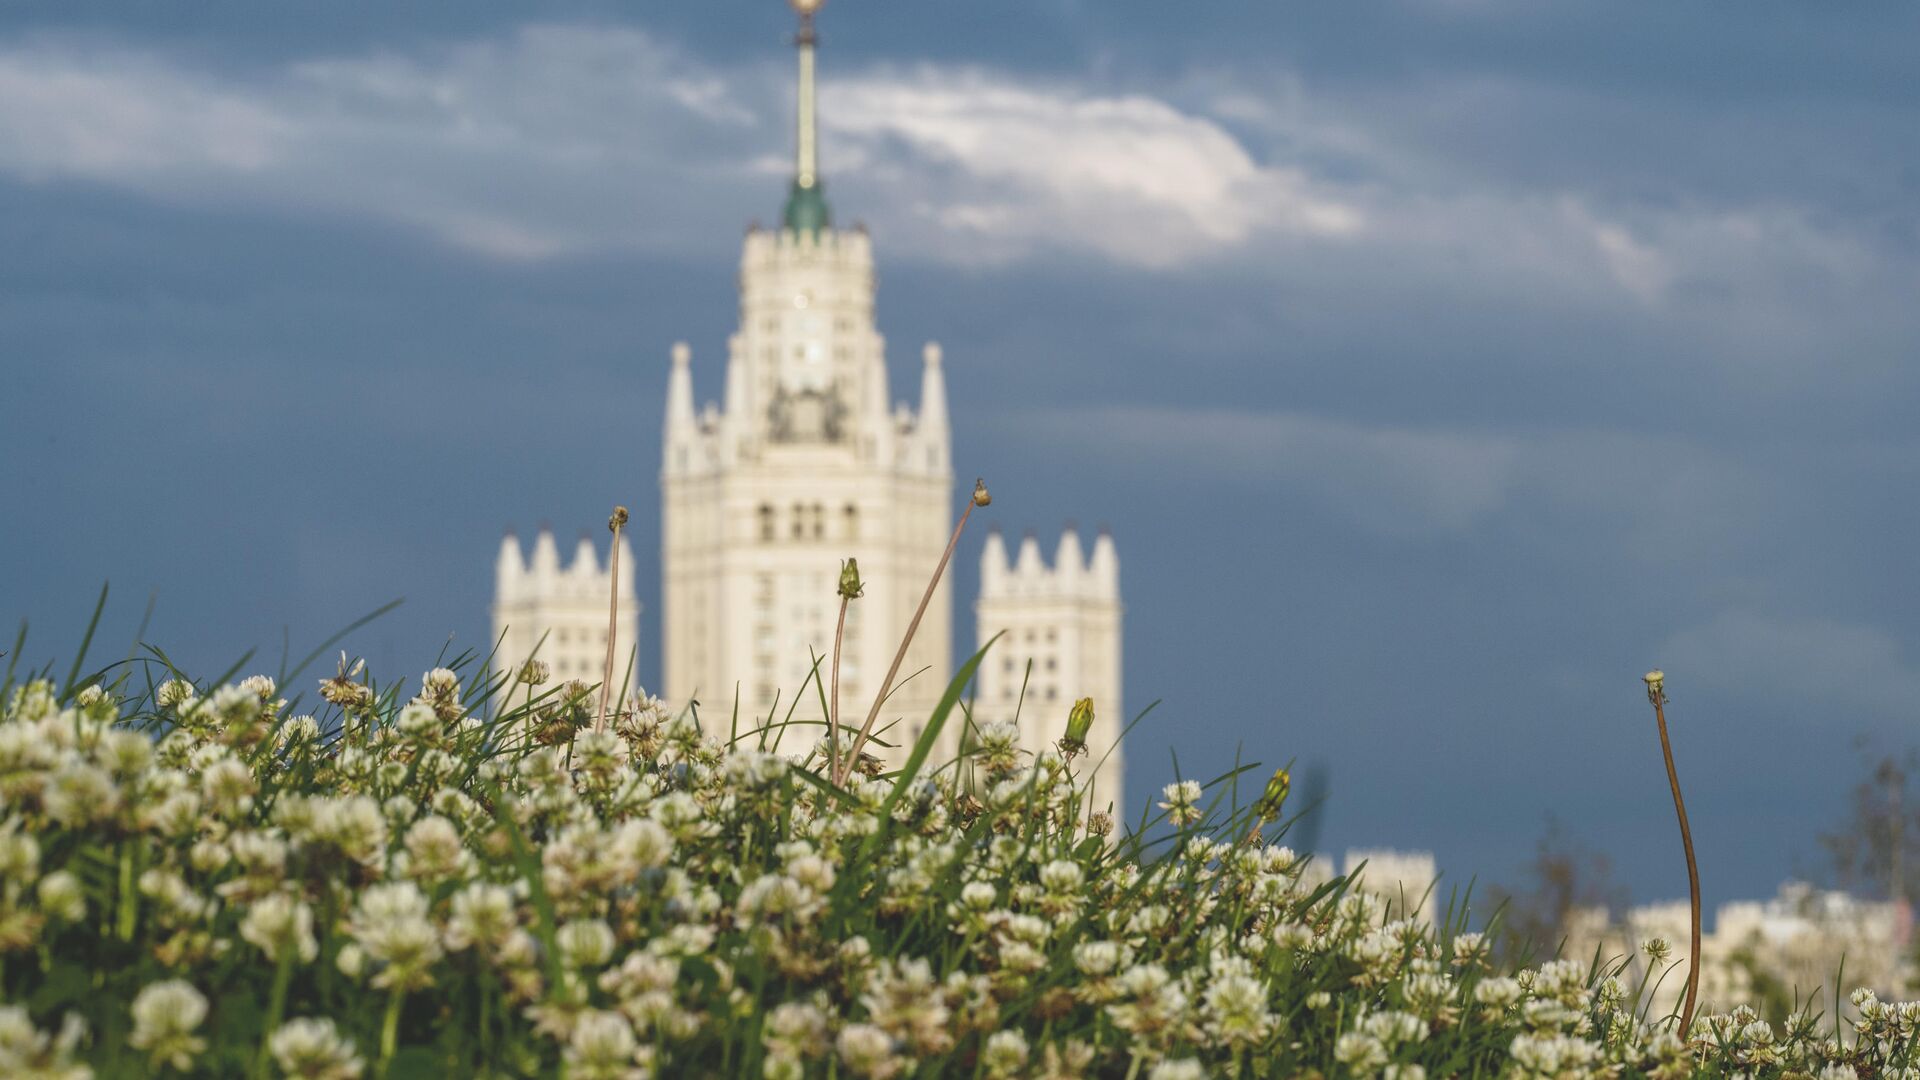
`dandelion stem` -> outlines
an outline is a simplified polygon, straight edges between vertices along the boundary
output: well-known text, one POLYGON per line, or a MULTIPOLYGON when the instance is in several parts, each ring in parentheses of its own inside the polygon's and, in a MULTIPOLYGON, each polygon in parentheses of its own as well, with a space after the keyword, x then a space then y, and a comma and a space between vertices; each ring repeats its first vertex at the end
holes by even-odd
POLYGON ((607 723, 607 713, 616 644, 619 591, 618 584, 620 530, 629 518, 625 507, 616 506, 609 520, 609 527, 613 537, 610 547, 609 572, 610 591, 607 645, 599 705, 595 726, 595 731, 604 731, 607 723))
POLYGON ((829 711, 828 757, 828 777, 838 777, 838 719, 839 689, 842 643, 846 618, 850 597, 842 593, 836 627, 831 669, 831 685, 829 711))
POLYGON ((842 766, 839 774, 834 776, 834 782, 843 784, 858 760, 860 751, 867 739, 885 701, 913 638, 962 534, 973 508, 990 503, 984 484, 977 480, 975 490, 969 500, 939 561, 912 619, 909 624, 892 661, 878 689, 873 705, 842 766))
POLYGON ((1690 949, 1686 991, 1680 1022, 1680 1036, 1686 1038, 1695 1007, 1700 970, 1701 928, 1701 900, 1698 870, 1688 819, 1675 766, 1664 714, 1665 696, 1662 673, 1656 670, 1646 676, 1649 698, 1654 708, 1664 759, 1676 810, 1689 878, 1690 898, 1690 949))

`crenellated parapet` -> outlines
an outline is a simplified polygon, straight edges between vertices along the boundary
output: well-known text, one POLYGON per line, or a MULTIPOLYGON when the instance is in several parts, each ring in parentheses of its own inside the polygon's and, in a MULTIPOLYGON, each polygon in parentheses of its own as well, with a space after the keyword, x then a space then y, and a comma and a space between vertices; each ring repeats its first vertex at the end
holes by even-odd
POLYGON ((976 614, 979 643, 993 645, 979 672, 975 714, 980 721, 1018 720, 1023 746, 1036 753, 1055 745, 1073 702, 1086 697, 1094 700, 1095 720, 1088 742, 1096 787, 1095 805, 1120 801, 1124 768, 1119 742, 1125 721, 1122 675, 1123 611, 1120 599, 1119 562, 1111 535, 1101 530, 1088 554, 1074 526, 1064 528, 1049 565, 1036 534, 1027 533, 1012 553, 998 530, 990 534, 983 548, 976 614))
POLYGON ((1096 536, 1090 557, 1085 555, 1077 530, 1069 524, 1061 533, 1051 566, 1043 558, 1037 536, 1029 531, 1019 544, 1017 554, 1010 557, 1005 541, 997 530, 989 536, 983 551, 981 569, 981 600, 1078 600, 1118 602, 1120 595, 1118 558, 1110 533, 1103 529, 1096 536))
MULTIPOLYGON (((604 563, 589 536, 581 535, 570 559, 563 563, 551 529, 543 526, 526 554, 512 531, 502 539, 496 561, 495 600, 492 611, 497 667, 514 667, 530 659, 542 659, 559 678, 599 682, 605 669, 609 609, 616 588, 610 563, 604 563)), ((619 538, 618 606, 615 615, 616 679, 638 678, 638 671, 629 672, 629 661, 637 655, 639 606, 634 585, 636 566, 626 533, 619 538)))

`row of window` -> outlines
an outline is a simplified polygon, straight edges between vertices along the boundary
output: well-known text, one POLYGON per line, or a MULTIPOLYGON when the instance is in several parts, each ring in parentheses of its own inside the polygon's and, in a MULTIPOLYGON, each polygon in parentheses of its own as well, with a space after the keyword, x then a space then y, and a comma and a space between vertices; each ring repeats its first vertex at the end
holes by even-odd
MULTIPOLYGON (((827 538, 829 515, 824 505, 816 502, 811 504, 793 503, 785 515, 784 531, 780 513, 772 503, 762 503, 757 510, 758 532, 761 541, 770 542, 779 538, 783 532, 793 540, 827 538)), ((835 535, 835 539, 854 540, 859 539, 859 514, 856 504, 848 503, 838 513, 839 524, 835 535)))

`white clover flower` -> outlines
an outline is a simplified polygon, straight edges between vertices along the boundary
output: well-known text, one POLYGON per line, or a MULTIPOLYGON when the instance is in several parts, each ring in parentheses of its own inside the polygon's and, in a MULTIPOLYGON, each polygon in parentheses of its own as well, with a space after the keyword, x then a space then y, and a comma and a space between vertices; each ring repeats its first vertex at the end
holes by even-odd
POLYGON ((630 1022, 618 1012, 586 1011, 575 1022, 564 1053, 568 1077, 580 1080, 640 1080, 647 1072, 637 1067, 640 1047, 630 1022))
POLYGON ((1208 1030, 1219 1040, 1230 1047, 1249 1046, 1265 1039, 1273 1019, 1267 1003, 1267 992, 1264 984, 1247 975, 1236 973, 1214 979, 1202 997, 1208 1030))
POLYGON ((474 883, 455 894, 451 901, 451 912, 446 931, 446 945, 449 950, 458 951, 474 945, 491 948, 500 945, 511 931, 517 928, 514 897, 509 889, 498 884, 474 883))
POLYGON ((573 968, 597 967, 606 964, 611 957, 616 943, 613 931, 604 920, 597 919, 570 920, 555 932, 555 943, 566 963, 573 968))
POLYGON ((87 908, 84 890, 78 877, 64 869, 47 875, 38 882, 37 893, 40 907, 48 916, 66 922, 77 922, 85 918, 87 908))
POLYGON ((311 962, 318 955, 318 946, 314 936, 312 910, 306 902, 282 893, 273 893, 252 903, 239 928, 242 939, 259 948, 268 960, 276 961, 289 950, 303 962, 311 962))
POLYGON ((1193 1058, 1165 1059, 1154 1065, 1147 1073, 1148 1080, 1206 1080, 1206 1074, 1200 1062, 1193 1058))
POLYGON ((243 762, 230 757, 225 757, 213 763, 203 774, 201 788, 206 807, 215 814, 237 818, 251 810, 257 786, 253 773, 243 762))
POLYGON ((431 967, 442 955, 439 938, 427 917, 427 898, 410 882, 377 884, 362 892, 348 929, 366 956, 386 966, 372 981, 376 987, 420 988, 431 983, 431 967))
POLYGON ((121 793, 110 774, 104 769, 89 763, 72 763, 52 775, 43 796, 43 805, 49 817, 60 824, 77 828, 112 817, 120 805, 121 793))
POLYGON ((1427 1073, 1424 1067, 1418 1064, 1390 1064, 1385 1067, 1381 1074, 1382 1080, 1426 1080, 1427 1073))
POLYGON ((1509 1048, 1509 1054, 1517 1071, 1524 1076, 1552 1077, 1581 1072, 1600 1059, 1600 1048, 1587 1040, 1560 1034, 1522 1034, 1515 1037, 1509 1048))
POLYGON ((1196 805, 1203 794, 1202 786, 1195 780, 1182 780, 1165 786, 1162 793, 1163 801, 1158 806, 1168 811, 1170 821, 1178 827, 1200 821, 1201 812, 1196 805))
POLYGON ((269 1049, 274 1059, 288 1076, 306 1080, 358 1080, 364 1072, 364 1061, 356 1054, 353 1042, 337 1031, 333 1020, 300 1018, 288 1021, 275 1030, 269 1040, 269 1049))
POLYGON ((429 814, 416 821, 406 832, 403 842, 405 858, 401 873, 424 882, 437 883, 465 874, 471 866, 472 858, 462 845, 459 832, 452 822, 437 814, 429 814))
POLYGON ((1389 1056, 1387 1049, 1376 1036, 1360 1031, 1350 1031, 1339 1036, 1335 1043, 1334 1054, 1336 1061, 1348 1067, 1355 1075, 1366 1075, 1378 1070, 1388 1062, 1389 1056))
POLYGON ((1373 1036, 1390 1049, 1406 1043, 1421 1041, 1428 1037, 1428 1027, 1420 1018, 1404 1011, 1387 1010, 1367 1015, 1360 1023, 1359 1028, 1373 1036))
POLYGON ((1013 1030, 1002 1030, 988 1037, 981 1053, 981 1063, 990 1077, 1000 1078, 1013 1076, 1025 1067, 1030 1051, 1028 1041, 1020 1032, 1013 1030))
POLYGON ((136 1049, 147 1051, 156 1067, 163 1065, 185 1072, 193 1068, 194 1058, 206 1049, 205 1040, 192 1035, 206 1018, 209 1006, 206 997, 184 980, 172 979, 146 985, 136 996, 130 1008, 135 1028, 127 1041, 136 1049))
POLYGON ((303 714, 287 720, 279 729, 278 742, 281 747, 286 748, 308 745, 317 741, 320 736, 320 727, 316 718, 309 714, 303 714))
POLYGON ((1081 944, 1075 947, 1073 956, 1076 969, 1084 975, 1095 978, 1103 978, 1115 971, 1122 959, 1120 945, 1110 941, 1095 941, 1081 944))
POLYGON ((65 1014, 57 1034, 49 1034, 38 1030, 24 1006, 0 1005, 0 1069, 7 1070, 4 1075, 41 1080, 91 1080, 94 1074, 90 1068, 73 1060, 80 1043, 86 1038, 87 1028, 82 1018, 72 1013, 65 1014))
POLYGON ((177 710, 195 700, 197 692, 191 683, 183 679, 172 679, 162 683, 155 689, 155 702, 160 708, 177 710))
POLYGON ((1068 893, 1079 889, 1084 880, 1084 872, 1079 864, 1064 860, 1056 860, 1048 863, 1041 868, 1039 875, 1041 884, 1050 891, 1056 893, 1068 893))
POLYGON ((423 674, 421 695, 437 698, 459 695, 460 685, 457 673, 445 667, 438 667, 423 674))
POLYGON ((842 1029, 836 1041, 836 1049, 843 1064, 856 1076, 871 1078, 891 1077, 899 1069, 894 1057, 894 1043, 892 1037, 884 1030, 871 1024, 858 1023, 849 1025, 842 1029))
POLYGON ((401 735, 411 738, 418 738, 436 734, 442 729, 442 719, 431 705, 420 701, 415 701, 402 708, 395 720, 395 728, 401 735))

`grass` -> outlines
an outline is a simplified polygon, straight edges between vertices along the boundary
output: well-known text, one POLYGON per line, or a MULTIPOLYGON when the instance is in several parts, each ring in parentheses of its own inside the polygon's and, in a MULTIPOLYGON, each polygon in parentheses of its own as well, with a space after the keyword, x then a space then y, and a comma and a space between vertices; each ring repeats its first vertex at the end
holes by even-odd
MULTIPOLYGON (((1089 810, 1085 763, 1055 752, 1026 755, 1010 725, 973 726, 964 697, 979 654, 961 669, 896 771, 834 778, 828 706, 715 726, 654 699, 622 697, 597 731, 599 689, 460 657, 414 681, 379 681, 344 655, 334 676, 303 688, 264 677, 189 683, 157 649, 89 673, 82 658, 61 679, 8 666, 0 702, 0 1071, 7 1076, 1129 1077, 1889 1076, 1914 1067, 1919 1009, 1862 1001, 1850 1032, 1805 1011, 1775 1028, 1748 1011, 1700 1017, 1684 1042, 1675 1016, 1653 1016, 1649 995, 1622 989, 1620 957, 1498 970, 1489 936, 1469 930, 1464 903, 1433 926, 1392 917, 1384 902, 1287 848, 1287 780, 1251 766, 1169 787, 1129 830, 1089 810), (935 761, 931 751, 946 724, 966 726, 964 762, 935 761)), ((1065 732, 1069 716, 1026 717, 1065 732)))

